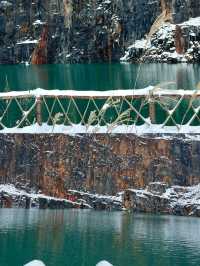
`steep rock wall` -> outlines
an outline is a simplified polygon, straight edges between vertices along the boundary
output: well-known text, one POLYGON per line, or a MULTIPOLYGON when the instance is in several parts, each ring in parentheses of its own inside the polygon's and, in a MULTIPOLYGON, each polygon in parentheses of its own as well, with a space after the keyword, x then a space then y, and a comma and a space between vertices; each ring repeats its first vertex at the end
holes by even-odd
POLYGON ((126 51, 120 61, 143 62, 180 63, 200 63, 200 2, 195 0, 161 0, 161 5, 163 13, 156 22, 152 28, 149 38, 144 38, 144 39, 135 41, 126 51))
POLYGON ((177 138, 156 138, 152 134, 146 138, 133 135, 118 135, 100 134, 72 136, 62 135, 32 135, 28 134, 22 135, 19 134, 7 135, 0 134, 0 184, 6 184, 10 183, 19 188, 29 190, 33 188, 51 196, 63 197, 68 189, 86 190, 92 192, 114 194, 119 191, 129 188, 142 188, 151 182, 160 181, 168 183, 171 185, 191 185, 200 183, 200 141, 188 140, 181 136, 177 138))
POLYGON ((174 23, 179 23, 189 19, 200 15, 200 3, 196 0, 92 0, 10 0, 8 1, 0 0, 0 63, 9 64, 25 62, 40 63, 90 62, 115 61, 120 59, 127 47, 136 40, 144 37, 149 31, 153 23, 162 11, 172 14, 172 19, 174 23), (46 25, 48 26, 47 39, 46 45, 41 47, 40 38, 42 38, 46 25))
POLYGON ((118 60, 123 53, 124 49, 137 38, 141 38, 150 28, 154 20, 160 12, 160 4, 158 0, 125 0, 106 1, 100 0, 52 0, 48 1, 34 0, 30 1, 24 0, 16 0, 4 1, 0 0, 0 63, 17 63, 31 61, 32 54, 34 50, 34 62, 41 62, 40 55, 45 53, 41 51, 37 55, 35 50, 38 51, 38 43, 47 22, 48 26, 48 45, 43 49, 47 49, 47 63, 60 62, 80 62, 103 61, 118 60))
POLYGON ((172 11, 173 15, 173 19, 174 23, 181 23, 185 21, 189 20, 189 18, 194 17, 192 18, 200 16, 200 2, 197 0, 170 0, 171 2, 172 11))
MULTIPOLYGON (((49 0, 12 0, 6 1, 0 0, 0 63, 17 63, 31 61, 33 50, 38 50, 38 43, 47 22, 48 26, 48 34, 47 55, 47 63, 62 62, 85 62, 102 61, 119 60, 123 53, 125 48, 131 44, 134 40, 142 37, 150 28, 155 19, 161 11, 161 7, 160 0, 117 0, 113 1, 95 0, 49 0)), ((40 58, 36 58, 35 62, 40 62, 40 58)), ((39 55, 44 53, 40 51, 39 55)))

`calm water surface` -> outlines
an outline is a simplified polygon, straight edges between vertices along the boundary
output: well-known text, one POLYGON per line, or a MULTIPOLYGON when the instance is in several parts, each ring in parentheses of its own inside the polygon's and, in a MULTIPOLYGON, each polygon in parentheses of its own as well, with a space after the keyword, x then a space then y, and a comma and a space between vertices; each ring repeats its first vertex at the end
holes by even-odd
POLYGON ((71 210, 60 211, 44 210, 30 210, 0 209, 0 266, 21 266, 25 263, 33 259, 40 259, 44 261, 47 266, 95 266, 97 262, 104 259, 108 260, 115 266, 183 266, 200 265, 200 219, 196 218, 190 218, 166 216, 139 215, 117 212, 102 212, 71 210))
POLYGON ((161 83, 172 81, 176 83, 175 87, 179 89, 191 89, 195 87, 198 82, 200 82, 200 65, 195 65, 179 64, 175 65, 161 64, 144 64, 140 66, 135 64, 71 64, 67 65, 54 65, 32 66, 19 65, 11 66, 6 66, 4 65, 0 66, 0 91, 5 91, 7 86, 11 90, 23 90, 34 89, 38 87, 46 89, 65 89, 88 90, 102 90, 139 88, 143 88, 152 85, 157 85, 161 83), (138 74, 138 70, 140 70, 139 75, 138 74))

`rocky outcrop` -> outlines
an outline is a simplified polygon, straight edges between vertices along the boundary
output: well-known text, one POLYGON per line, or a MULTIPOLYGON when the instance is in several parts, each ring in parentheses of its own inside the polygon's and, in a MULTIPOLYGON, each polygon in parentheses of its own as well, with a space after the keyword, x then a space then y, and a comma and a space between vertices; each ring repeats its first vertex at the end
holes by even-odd
POLYGON ((136 212, 156 213, 177 215, 186 216, 195 216, 200 217, 200 185, 192 187, 169 186, 168 184, 156 182, 157 183, 151 183, 144 189, 138 190, 130 189, 125 191, 123 199, 123 203, 125 207, 132 210, 136 212))
POLYGON ((50 197, 40 193, 35 193, 34 189, 33 191, 23 189, 19 189, 11 184, 6 184, 8 185, 0 185, 0 208, 23 208, 30 209, 28 208, 50 209, 61 209, 78 208, 87 209, 92 207, 85 202, 83 201, 70 200, 66 197, 67 198, 60 198, 50 197))
POLYGON ((137 41, 132 45, 129 48, 126 52, 125 56, 121 58, 122 61, 141 62, 156 62, 173 63, 186 62, 191 63, 200 62, 200 17, 198 17, 177 25, 169 23, 165 23, 147 40, 137 41))
POLYGON ((185 62, 192 63, 200 61, 200 2, 193 0, 185 0, 181 1, 177 0, 162 0, 162 5, 163 15, 154 23, 150 32, 146 39, 141 42, 141 40, 136 40, 127 50, 121 60, 121 61, 140 62, 155 62, 174 63, 185 62))
POLYGON ((67 191, 64 198, 58 198, 47 196, 38 192, 28 189, 20 189, 10 184, 5 185, 0 185, 0 208, 24 208, 28 209, 32 208, 43 209, 67 209, 71 208, 80 209, 108 210, 116 210, 120 211, 124 209, 122 205, 122 195, 112 196, 108 196, 88 193, 72 190, 67 191))
POLYGON ((129 211, 150 213, 154 213, 175 215, 200 217, 200 184, 191 187, 177 186, 170 186, 168 183, 154 182, 149 184, 143 189, 128 189, 119 193, 115 196, 102 195, 74 190, 68 190, 64 198, 60 198, 50 197, 42 194, 19 189, 12 185, 0 185, 0 208, 23 208, 30 209, 28 208, 47 209, 68 209, 70 208, 117 211, 129 211))
POLYGON ((25 0, 10 0, 8 1, 0 0, 0 64, 11 64, 25 62, 31 62, 35 64, 51 63, 113 61, 117 61, 123 56, 125 51, 135 40, 143 38, 149 31, 152 25, 161 12, 164 11, 167 17, 170 17, 175 24, 184 22, 190 18, 199 16, 200 12, 200 3, 195 0, 185 0, 181 1, 177 0, 117 0, 113 1, 109 0, 81 0, 33 0, 29 1, 25 0))
POLYGON ((76 208, 89 208, 90 206, 84 203, 75 202, 65 199, 50 197, 40 194, 33 193, 29 193, 24 190, 18 189, 11 185, 7 185, 3 186, 0 185, 0 208, 24 208, 29 209, 29 208, 50 209, 55 209, 76 208))
POLYGON ((78 202, 83 202, 81 203, 88 204, 92 208, 96 210, 109 210, 122 211, 124 208, 122 204, 122 198, 123 192, 119 193, 115 196, 101 195, 89 193, 73 190, 69 190, 68 192, 75 197, 78 202))

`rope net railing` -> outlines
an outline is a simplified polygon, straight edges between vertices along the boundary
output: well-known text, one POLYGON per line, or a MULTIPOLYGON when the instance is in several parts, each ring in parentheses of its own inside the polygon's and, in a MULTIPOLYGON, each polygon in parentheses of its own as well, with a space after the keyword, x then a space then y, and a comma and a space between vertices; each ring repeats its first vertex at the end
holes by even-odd
POLYGON ((170 127, 176 127, 177 130, 180 130, 182 126, 200 126, 200 94, 198 91, 186 90, 172 90, 156 89, 151 87, 141 90, 125 90, 97 92, 93 91, 60 91, 56 90, 52 91, 37 89, 32 91, 0 93, 0 130, 16 128, 22 128, 36 124, 41 125, 46 124, 50 126, 61 125, 67 126, 82 125, 87 128, 91 126, 95 129, 95 127, 107 127, 109 132, 119 125, 134 126, 138 126, 145 125, 151 127, 154 125, 160 125, 161 128, 170 127))

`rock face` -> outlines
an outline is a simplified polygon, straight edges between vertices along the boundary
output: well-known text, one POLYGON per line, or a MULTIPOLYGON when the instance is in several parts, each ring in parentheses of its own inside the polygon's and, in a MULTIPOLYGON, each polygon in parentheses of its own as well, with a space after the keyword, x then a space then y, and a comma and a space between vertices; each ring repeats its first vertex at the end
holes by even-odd
POLYGON ((85 209, 92 208, 91 206, 86 203, 86 201, 78 201, 78 198, 68 199, 67 195, 65 198, 60 198, 50 197, 43 194, 41 194, 39 190, 38 192, 40 193, 36 193, 35 192, 32 188, 31 192, 27 189, 19 189, 13 185, 8 184, 6 185, 0 185, 0 208, 23 208, 27 209, 31 208, 48 209, 59 209, 80 208, 85 209))
MULTIPOLYGON (((115 1, 95 0, 72 0, 12 0, 6 1, 0 0, 0 63, 16 63, 30 61, 34 49, 38 50, 38 42, 44 30, 44 27, 48 27, 48 33, 46 45, 43 47, 44 51, 37 53, 38 58, 42 55, 46 54, 47 58, 47 63, 58 62, 80 62, 103 61, 118 60, 122 55, 125 48, 137 38, 141 38, 150 28, 151 25, 160 12, 160 1, 144 0, 119 0, 115 1)), ((33 62, 41 62, 35 58, 33 62)))
POLYGON ((136 40, 142 38, 150 29, 155 20, 163 10, 170 14, 174 23, 180 23, 187 20, 191 17, 197 17, 200 13, 200 5, 199 1, 193 0, 117 0, 81 0, 83 1, 75 0, 10 0, 8 1, 0 0, 0 64, 11 64, 25 62, 31 62, 35 64, 48 63, 82 62, 117 61, 124 55, 124 51, 136 40))
POLYGON ((189 63, 200 62, 200 17, 191 19, 186 22, 177 25, 169 23, 165 23, 153 34, 149 40, 136 41, 132 46, 130 46, 125 55, 121 60, 124 61, 141 62, 159 62, 170 63, 187 62, 189 63))
POLYGON ((173 22, 177 24, 189 20, 192 16, 192 18, 200 16, 200 4, 198 0, 170 0, 171 4, 172 12, 173 22))
POLYGON ((200 185, 192 187, 169 186, 169 185, 165 183, 156 182, 154 183, 150 183, 145 189, 141 190, 136 190, 132 189, 126 190, 124 194, 123 203, 127 208, 137 212, 155 213, 170 214, 185 216, 195 216, 200 217, 200 185))
POLYGON ((84 192, 73 190, 69 190, 68 192, 75 197, 75 199, 79 202, 81 202, 86 205, 86 204, 90 206, 92 208, 96 210, 115 210, 119 211, 123 210, 122 202, 122 198, 123 192, 120 193, 115 196, 109 196, 94 194, 84 192))
POLYGON ((182 135, 175 138, 169 136, 164 138, 161 135, 158 139, 153 135, 149 135, 145 137, 139 137, 135 135, 115 134, 117 135, 105 134, 79 135, 75 136, 63 135, 50 135, 12 134, 6 135, 0 134, 0 184, 12 184, 21 189, 31 192, 31 190, 40 191, 44 194, 55 197, 64 198, 68 190, 72 189, 94 193, 114 195, 118 192, 130 188, 143 188, 151 182, 165 182, 173 185, 188 186, 200 183, 200 167, 199 163, 200 155, 200 141, 196 140, 185 139, 182 135))
POLYGON ((176 63, 183 62, 194 63, 200 61, 200 4, 198 1, 188 0, 178 1, 180 0, 161 0, 162 5, 163 15, 153 26, 150 32, 151 34, 144 40, 137 40, 126 50, 125 54, 121 59, 121 61, 141 62, 153 62, 176 63))
POLYGON ((117 210, 119 211, 123 209, 122 204, 122 194, 115 196, 109 196, 87 193, 83 192, 74 190, 70 190, 66 191, 64 198, 60 198, 50 197, 43 194, 39 191, 37 193, 32 189, 30 193, 30 189, 20 189, 13 185, 9 184, 5 185, 0 185, 0 208, 23 208, 27 209, 31 208, 44 209, 67 209, 71 208, 82 209, 108 210, 117 210))

